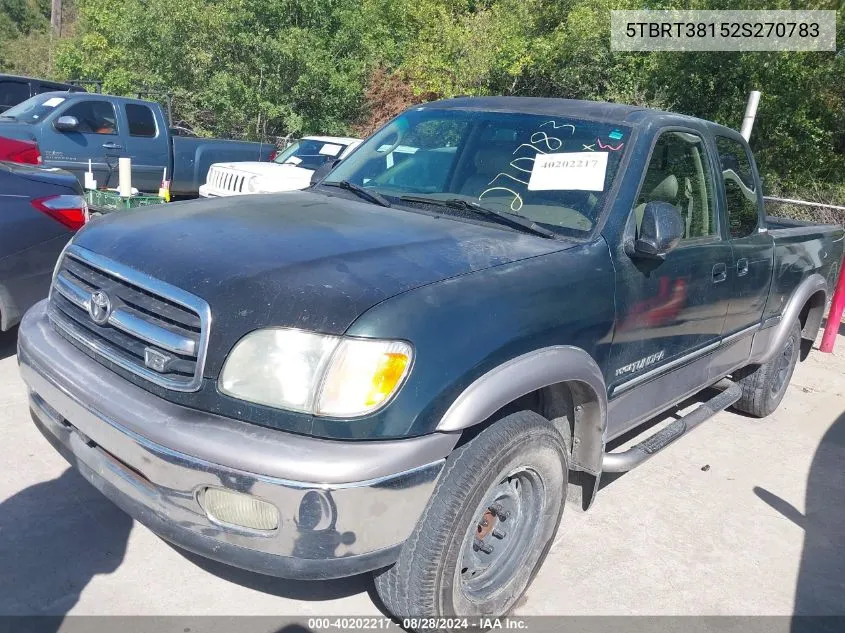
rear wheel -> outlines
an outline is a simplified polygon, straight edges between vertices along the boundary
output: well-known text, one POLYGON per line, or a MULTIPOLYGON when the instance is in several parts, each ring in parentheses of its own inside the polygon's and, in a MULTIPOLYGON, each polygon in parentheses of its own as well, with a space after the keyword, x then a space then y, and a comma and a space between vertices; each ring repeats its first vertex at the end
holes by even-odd
POLYGON ((747 367, 735 373, 734 379, 742 389, 742 397, 732 406, 736 409, 756 417, 764 417, 770 415, 778 407, 786 392, 800 354, 801 344, 801 330, 799 321, 795 321, 790 330, 790 334, 781 348, 767 363, 747 367))
POLYGON ((526 590, 549 550, 561 518, 567 485, 567 463, 565 446, 557 430, 544 418, 533 412, 523 411, 502 418, 452 454, 444 468, 432 497, 395 565, 376 576, 376 588, 386 607, 398 617, 505 615, 526 590))

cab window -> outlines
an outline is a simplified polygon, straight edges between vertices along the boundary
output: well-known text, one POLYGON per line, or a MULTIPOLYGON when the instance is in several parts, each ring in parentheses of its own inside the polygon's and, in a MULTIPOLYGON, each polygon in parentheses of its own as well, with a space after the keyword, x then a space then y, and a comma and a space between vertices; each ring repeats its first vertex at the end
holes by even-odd
POLYGON ((130 136, 152 138, 156 136, 157 132, 155 120, 153 112, 148 106, 137 104, 126 104, 125 108, 130 136))
POLYGON ((74 104, 60 115, 65 116, 72 116, 77 118, 79 122, 78 132, 90 134, 112 135, 117 134, 117 128, 115 112, 111 103, 107 101, 82 101, 74 104))
POLYGON ((718 228, 715 215, 714 187, 703 138, 691 132, 669 131, 661 134, 654 146, 645 177, 635 207, 638 230, 641 223, 646 204, 655 200, 672 204, 680 213, 684 226, 684 239, 689 240, 718 235, 718 228))
POLYGON ((750 158, 746 147, 737 140, 717 135, 716 140, 725 191, 728 216, 728 223, 731 237, 735 239, 745 237, 756 232, 759 224, 759 215, 758 194, 754 181, 750 158))

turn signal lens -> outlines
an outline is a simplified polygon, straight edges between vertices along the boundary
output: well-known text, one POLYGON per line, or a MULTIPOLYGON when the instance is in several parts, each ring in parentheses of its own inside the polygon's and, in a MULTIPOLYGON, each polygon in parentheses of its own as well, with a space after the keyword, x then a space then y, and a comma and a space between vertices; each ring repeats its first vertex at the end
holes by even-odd
POLYGON ((387 399, 392 393, 403 377, 409 362, 409 356, 399 353, 385 353, 380 360, 375 373, 371 381, 370 389, 365 399, 365 405, 370 406, 377 406, 387 399))
POLYGON ((331 363, 321 391, 317 408, 317 414, 340 416, 355 416, 370 412, 385 403, 398 389, 410 369, 412 349, 406 342, 347 339, 341 342, 331 363))
POLYGON ((277 529, 279 522, 279 515, 275 506, 250 495, 224 489, 208 487, 202 490, 199 496, 199 501, 209 518, 220 523, 256 530, 270 531, 277 529))

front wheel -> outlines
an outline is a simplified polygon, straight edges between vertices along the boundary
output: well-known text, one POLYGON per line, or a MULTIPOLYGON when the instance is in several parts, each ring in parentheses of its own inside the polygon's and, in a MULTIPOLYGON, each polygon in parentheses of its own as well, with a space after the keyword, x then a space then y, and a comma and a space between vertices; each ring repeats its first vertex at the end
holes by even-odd
POLYGON ((386 607, 397 617, 410 618, 441 616, 504 616, 525 591, 544 560, 554 538, 562 514, 568 480, 567 453, 561 436, 548 420, 531 411, 522 411, 502 418, 453 453, 448 460, 426 509, 403 548, 398 563, 375 576, 376 588, 386 607))

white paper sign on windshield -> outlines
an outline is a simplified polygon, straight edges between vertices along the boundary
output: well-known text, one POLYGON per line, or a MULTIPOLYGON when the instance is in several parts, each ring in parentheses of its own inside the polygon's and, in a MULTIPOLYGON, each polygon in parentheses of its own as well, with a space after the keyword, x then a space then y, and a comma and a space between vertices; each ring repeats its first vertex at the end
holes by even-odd
POLYGON ((302 159, 296 156, 290 156, 285 162, 285 164, 288 164, 297 165, 302 162, 302 159))
POLYGON ((61 97, 55 97, 47 99, 45 102, 44 100, 43 106, 48 107, 55 107, 61 104, 65 99, 61 97))
POLYGON ((328 144, 328 143, 323 145, 319 152, 319 153, 323 155, 336 156, 340 151, 343 147, 340 145, 332 144, 328 144))
POLYGON ((528 186, 528 190, 564 190, 603 191, 607 166, 608 152, 581 152, 556 153, 548 154, 538 154, 535 158, 528 186))

